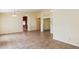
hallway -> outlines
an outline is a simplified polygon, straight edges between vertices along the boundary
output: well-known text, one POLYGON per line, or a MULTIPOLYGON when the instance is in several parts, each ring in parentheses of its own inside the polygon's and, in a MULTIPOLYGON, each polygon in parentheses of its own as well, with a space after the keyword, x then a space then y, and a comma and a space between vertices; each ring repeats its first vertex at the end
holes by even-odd
POLYGON ((57 49, 55 48, 61 49, 65 49, 63 48, 67 49, 65 48, 69 49, 67 48, 71 49, 74 48, 79 48, 68 44, 63 43, 52 39, 52 35, 48 32, 44 32, 42 33, 38 31, 31 31, 31 32, 17 33, 4 35, 0 35, 0 48, 3 49, 3 48, 7 49, 11 48, 9 49, 57 49))

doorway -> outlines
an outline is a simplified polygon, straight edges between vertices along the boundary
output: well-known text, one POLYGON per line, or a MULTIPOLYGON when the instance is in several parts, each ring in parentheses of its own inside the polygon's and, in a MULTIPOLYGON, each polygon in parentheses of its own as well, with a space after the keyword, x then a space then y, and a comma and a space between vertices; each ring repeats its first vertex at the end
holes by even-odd
POLYGON ((37 31, 40 31, 40 26, 41 25, 40 21, 41 23, 40 18, 37 18, 36 21, 36 25, 37 31))
POLYGON ((46 31, 50 31, 50 18, 44 18, 43 30, 46 31))
POLYGON ((28 29, 27 20, 27 16, 23 16, 23 31, 27 31, 28 29))

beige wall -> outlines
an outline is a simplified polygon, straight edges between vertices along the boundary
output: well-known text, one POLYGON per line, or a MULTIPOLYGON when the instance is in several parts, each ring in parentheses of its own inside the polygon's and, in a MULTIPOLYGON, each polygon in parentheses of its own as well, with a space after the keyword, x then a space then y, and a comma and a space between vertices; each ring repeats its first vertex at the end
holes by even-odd
POLYGON ((53 13, 49 11, 51 10, 45 10, 41 12, 41 16, 44 18, 50 18, 52 14, 53 13))
POLYGON ((53 34, 54 36, 53 35, 54 39, 58 40, 71 44, 78 46, 79 46, 79 10, 54 10, 54 12, 53 17, 54 15, 53 20, 53 34))
POLYGON ((1 14, 0 17, 0 34, 1 32, 1 23, 2 25, 1 21, 2 22, 1 18, 1 14))
POLYGON ((36 30, 36 18, 40 15, 36 15, 39 13, 17 13, 17 16, 15 17, 11 16, 13 15, 9 13, 0 13, 0 34, 12 33, 17 32, 22 32, 23 31, 22 22, 22 18, 23 16, 27 16, 28 18, 27 25, 28 23, 28 31, 31 31, 36 30))
POLYGON ((22 32, 23 31, 22 28, 22 21, 20 17, 18 16, 14 17, 10 14, 3 14, 5 13, 1 14, 0 15, 1 19, 0 17, 0 25, 1 23, 0 28, 0 34, 12 33, 17 32, 22 32))

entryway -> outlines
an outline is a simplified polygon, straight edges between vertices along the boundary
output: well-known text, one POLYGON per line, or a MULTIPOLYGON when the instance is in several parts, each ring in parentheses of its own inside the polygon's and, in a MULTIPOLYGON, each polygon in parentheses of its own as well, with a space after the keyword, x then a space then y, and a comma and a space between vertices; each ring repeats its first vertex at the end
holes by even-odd
POLYGON ((50 33, 50 18, 44 18, 43 29, 45 31, 49 31, 50 33))
POLYGON ((28 29, 27 21, 28 17, 27 16, 23 16, 23 31, 27 31, 28 29))

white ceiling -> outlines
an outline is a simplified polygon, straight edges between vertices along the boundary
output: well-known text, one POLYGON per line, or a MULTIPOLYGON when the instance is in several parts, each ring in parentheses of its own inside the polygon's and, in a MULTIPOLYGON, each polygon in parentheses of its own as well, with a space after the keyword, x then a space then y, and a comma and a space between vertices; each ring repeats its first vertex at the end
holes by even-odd
POLYGON ((38 12, 46 10, 49 10, 47 9, 0 9, 0 13, 4 13, 11 12, 38 12))

